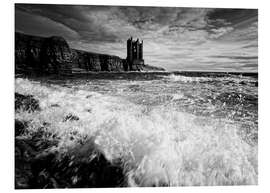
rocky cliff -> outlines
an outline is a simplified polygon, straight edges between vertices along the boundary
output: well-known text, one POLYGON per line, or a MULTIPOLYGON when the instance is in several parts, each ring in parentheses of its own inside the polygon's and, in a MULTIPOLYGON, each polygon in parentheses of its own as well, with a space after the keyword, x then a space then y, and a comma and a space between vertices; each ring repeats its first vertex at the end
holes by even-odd
POLYGON ((73 71, 73 73, 77 69, 83 69, 86 71, 126 71, 125 64, 125 60, 120 58, 121 57, 116 56, 101 54, 88 52, 80 50, 73 49, 72 51, 73 71))
POLYGON ((55 36, 47 38, 25 35, 26 34, 15 33, 15 73, 20 73, 33 74, 31 73, 40 74, 44 74, 67 73, 71 73, 72 69, 71 50, 68 45, 66 41, 61 37, 57 37, 55 36))
MULTIPOLYGON (((103 54, 87 52, 81 50, 71 49, 63 37, 54 36, 46 38, 44 37, 32 36, 19 33, 15 33, 15 73, 18 74, 22 73, 25 74, 35 74, 39 75, 54 74, 66 74, 88 72, 92 71, 96 72, 101 71, 112 71, 116 72, 127 71, 129 70, 125 59, 115 56, 103 54)), ((159 71, 164 69, 153 67, 148 65, 144 65, 132 70, 139 71, 157 70, 159 71)))

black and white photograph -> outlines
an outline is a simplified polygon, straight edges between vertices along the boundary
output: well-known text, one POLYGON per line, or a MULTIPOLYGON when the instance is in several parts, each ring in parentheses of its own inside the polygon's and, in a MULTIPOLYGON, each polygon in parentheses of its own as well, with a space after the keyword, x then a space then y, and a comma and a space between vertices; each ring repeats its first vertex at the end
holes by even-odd
POLYGON ((258 185, 258 8, 201 7, 141 6, 78 4, 43 4, 13 3, 15 24, 14 39, 14 119, 14 189, 98 188, 145 187, 221 186, 229 186, 258 185))

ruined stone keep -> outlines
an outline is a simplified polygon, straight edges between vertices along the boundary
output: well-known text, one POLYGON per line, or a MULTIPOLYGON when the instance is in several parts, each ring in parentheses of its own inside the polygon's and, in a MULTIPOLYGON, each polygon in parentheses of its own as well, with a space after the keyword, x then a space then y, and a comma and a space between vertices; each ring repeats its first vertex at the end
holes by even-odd
POLYGON ((127 63, 130 71, 131 70, 137 70, 138 67, 142 65, 144 65, 143 54, 143 41, 140 42, 138 38, 136 41, 132 39, 132 37, 127 40, 127 63))

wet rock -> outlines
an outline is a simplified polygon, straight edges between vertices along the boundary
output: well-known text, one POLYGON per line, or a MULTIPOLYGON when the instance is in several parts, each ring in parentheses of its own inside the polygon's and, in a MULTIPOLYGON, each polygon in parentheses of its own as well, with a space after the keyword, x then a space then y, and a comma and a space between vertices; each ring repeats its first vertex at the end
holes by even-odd
POLYGON ((252 105, 256 105, 258 103, 258 99, 257 96, 250 95, 243 93, 229 92, 225 92, 227 93, 223 93, 217 96, 216 100, 226 104, 227 105, 231 106, 238 105, 242 104, 243 105, 247 105, 245 104, 252 105))
POLYGON ((52 168, 53 163, 56 158, 56 154, 52 152, 43 152, 35 157, 32 161, 31 167, 31 171, 33 176, 33 178, 31 178, 30 183, 31 188, 57 188, 58 186, 57 182, 53 179, 53 180, 50 179, 55 178, 51 175, 55 173, 52 171, 53 167, 52 168))
POLYGON ((92 95, 87 95, 86 98, 88 99, 92 97, 92 95))
POLYGON ((45 127, 47 127, 51 125, 51 123, 45 122, 44 122, 41 124, 45 127))
POLYGON ((69 121, 78 121, 79 119, 80 118, 72 114, 67 114, 69 115, 65 116, 64 121, 63 119, 64 122, 69 121))
POLYGON ((15 136, 18 136, 24 133, 26 128, 27 128, 27 122, 23 121, 22 121, 15 119, 15 136))
MULTIPOLYGON (((56 138, 50 137, 52 136, 42 129, 38 129, 38 131, 34 133, 32 133, 31 137, 27 138, 26 137, 22 138, 15 137, 15 188, 18 189, 31 188, 35 188, 36 186, 36 181, 32 179, 37 178, 37 174, 36 174, 34 169, 36 162, 35 160, 40 158, 44 153, 48 152, 49 149, 58 144, 58 139, 56 138)), ((43 162, 41 160, 39 163, 40 167, 44 168, 43 162)), ((49 159, 48 158, 47 161, 50 165, 49 159)), ((39 187, 37 188, 41 188, 43 187, 39 187)))
MULTIPOLYGON (((43 126, 23 137, 20 136, 15 138, 15 189, 36 188, 78 188, 101 187, 117 187, 126 185, 125 177, 121 165, 120 161, 111 162, 107 160, 103 152, 98 148, 93 139, 86 136, 82 136, 76 131, 72 131, 71 133, 74 137, 76 136, 83 140, 83 143, 76 142, 76 146, 61 152, 54 148, 58 145, 60 138, 49 132, 46 128, 46 122, 43 126)), ((22 123, 18 123, 22 127, 23 127, 22 123)))
POLYGON ((72 187, 115 187, 124 186, 125 179, 121 165, 120 161, 112 163, 108 161, 101 150, 100 151, 93 141, 90 137, 83 145, 77 147, 70 151, 69 158, 72 162, 72 166, 69 167, 75 168, 70 171, 76 171, 76 173, 71 172, 70 175, 75 176, 76 174, 77 178, 76 183, 72 182, 72 187), (87 168, 87 170, 84 169, 87 168))
POLYGON ((247 85, 247 82, 243 81, 240 81, 239 84, 242 85, 247 85))
POLYGON ((79 145, 73 149, 69 150, 66 154, 61 155, 57 152, 53 152, 43 153, 35 157, 32 163, 31 168, 32 174, 33 176, 30 181, 31 188, 78 188, 101 187, 115 187, 124 186, 125 182, 124 178, 123 171, 119 164, 109 162, 101 151, 98 150, 92 140, 88 140, 84 145, 79 145))
POLYGON ((39 101, 36 99, 31 95, 24 95, 17 93, 15 93, 15 111, 17 111, 21 110, 31 112, 38 111, 40 110, 39 101))
POLYGON ((18 189, 30 188, 29 182, 30 184, 30 179, 33 178, 32 172, 31 169, 31 158, 32 160, 36 153, 36 152, 31 145, 28 140, 21 139, 17 139, 16 137, 15 142, 15 188, 18 189))
POLYGON ((51 107, 60 107, 60 105, 58 104, 52 104, 51 107))

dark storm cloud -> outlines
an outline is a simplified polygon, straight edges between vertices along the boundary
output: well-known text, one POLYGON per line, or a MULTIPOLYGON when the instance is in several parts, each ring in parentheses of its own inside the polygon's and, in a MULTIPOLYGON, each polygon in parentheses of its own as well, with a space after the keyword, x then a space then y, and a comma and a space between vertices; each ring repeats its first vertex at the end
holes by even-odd
POLYGON ((49 19, 45 17, 37 16, 33 17, 33 15, 26 12, 25 12, 18 10, 15 14, 15 19, 16 31, 19 31, 25 33, 44 36, 48 36, 55 35, 62 36, 68 39, 76 39, 78 36, 77 32, 66 26, 62 24, 49 19))
POLYGON ((235 25, 243 22, 251 18, 256 19, 257 19, 258 11, 259 10, 253 9, 213 9, 215 10, 211 11, 207 14, 208 20, 210 23, 214 23, 218 25, 216 26, 222 27, 223 25, 230 24, 235 25), (220 26, 219 24, 220 21, 220 26))
MULTIPOLYGON (((77 37, 83 42, 101 41, 112 42, 117 41, 117 37, 114 33, 110 33, 105 29, 103 29, 103 26, 97 23, 98 18, 88 16, 87 12, 90 12, 102 10, 103 7, 98 7, 94 6, 89 8, 84 6, 60 5, 48 5, 38 4, 34 5, 24 4, 17 4, 16 9, 23 11, 34 17, 46 18, 54 22, 64 26, 72 31, 74 31, 77 33, 77 37)), ((39 24, 42 25, 42 23, 39 24)), ((47 26, 50 27, 52 26, 47 26)))
POLYGON ((195 8, 141 7, 97 6, 69 5, 15 4, 15 27, 16 31, 37 35, 49 36, 52 35, 60 35, 67 39, 71 46, 80 49, 85 49, 91 51, 118 55, 124 58, 126 53, 125 46, 126 39, 131 36, 138 37, 144 39, 144 56, 147 63, 159 66, 163 66, 169 70, 184 69, 182 70, 212 68, 211 63, 216 62, 216 69, 220 69, 226 63, 232 70, 245 70, 244 61, 257 58, 257 42, 258 36, 257 31, 258 25, 257 23, 258 11, 249 9, 217 9, 195 8), (241 59, 237 56, 246 56, 241 59))

